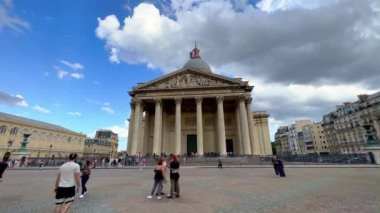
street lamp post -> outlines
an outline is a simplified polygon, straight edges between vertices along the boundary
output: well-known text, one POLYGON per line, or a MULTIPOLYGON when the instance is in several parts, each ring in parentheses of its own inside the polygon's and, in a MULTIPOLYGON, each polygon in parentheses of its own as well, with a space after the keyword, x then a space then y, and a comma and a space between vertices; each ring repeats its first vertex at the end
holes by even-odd
POLYGON ((9 147, 12 146, 13 142, 13 140, 9 140, 7 143, 8 146, 7 147, 6 153, 9 151, 9 147))
POLYGON ((351 157, 348 143, 345 137, 344 140, 347 151, 348 157, 348 162, 350 165, 351 157))
POLYGON ((49 149, 49 150, 46 161, 46 165, 48 165, 48 161, 50 157, 50 153, 53 146, 54 145, 50 144, 49 149))

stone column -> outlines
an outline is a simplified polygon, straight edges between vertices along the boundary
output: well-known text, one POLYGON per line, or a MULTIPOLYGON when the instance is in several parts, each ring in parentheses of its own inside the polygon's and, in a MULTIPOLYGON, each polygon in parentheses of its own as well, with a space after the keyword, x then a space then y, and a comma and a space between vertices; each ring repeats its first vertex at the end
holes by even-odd
POLYGON ((241 134, 241 126, 239 111, 239 105, 236 105, 235 115, 236 123, 236 137, 238 144, 238 148, 239 146, 238 151, 239 151, 238 154, 241 155, 243 154, 243 148, 241 134))
POLYGON ((222 96, 218 96, 216 97, 217 101, 217 111, 218 125, 217 123, 218 129, 218 142, 220 155, 226 155, 226 146, 225 129, 225 125, 224 114, 223 103, 224 97, 222 96))
POLYGON ((196 97, 196 107, 197 125, 197 153, 202 156, 204 154, 203 147, 203 124, 202 107, 202 97, 196 97))
POLYGON ((168 154, 167 151, 168 151, 167 149, 168 145, 166 124, 167 114, 163 108, 164 108, 164 104, 162 104, 161 109, 162 113, 161 114, 160 123, 161 127, 160 136, 161 139, 160 146, 161 153, 165 153, 168 154))
POLYGON ((240 96, 239 99, 239 111, 241 124, 242 134, 243 148, 244 146, 243 151, 245 155, 250 155, 251 153, 251 147, 249 135, 248 125, 247 112, 245 104, 245 98, 244 96, 240 96))
POLYGON ((149 126, 150 128, 150 124, 149 122, 150 118, 150 114, 148 110, 145 110, 144 127, 144 137, 143 135, 144 140, 143 144, 142 153, 144 155, 149 152, 148 149, 149 145, 150 131, 149 126))
MULTIPOLYGON (((263 129, 262 127, 263 123, 262 122, 262 118, 260 117, 258 118, 257 119, 257 123, 258 123, 257 127, 257 131, 259 136, 258 138, 260 143, 259 142, 260 146, 260 151, 262 155, 266 154, 265 144, 264 139, 263 129)), ((296 153, 298 152, 296 147, 296 153)), ((297 146, 299 147, 298 143, 297 146)))
POLYGON ((161 129, 161 115, 162 111, 161 108, 162 100, 160 99, 155 99, 155 116, 154 129, 153 148, 153 153, 157 154, 155 155, 160 155, 161 153, 161 149, 160 151, 161 145, 160 147, 161 133, 160 135, 161 129))
POLYGON ((139 129, 139 134, 138 138, 137 153, 142 153, 142 149, 144 140, 143 141, 144 135, 144 131, 143 124, 144 110, 143 103, 140 108, 140 112, 139 129))
POLYGON ((134 124, 133 122, 133 134, 132 139, 131 154, 134 155, 135 155, 137 151, 139 138, 139 128, 141 109, 141 100, 137 99, 135 101, 134 124))
POLYGON ((253 120, 252 107, 252 98, 250 97, 246 99, 246 106, 248 119, 249 129, 250 143, 251 149, 251 153, 254 154, 260 154, 260 152, 259 141, 255 140, 254 122, 253 120))
POLYGON ((133 99, 130 103, 131 109, 130 117, 129 122, 128 139, 127 152, 130 156, 132 154, 131 152, 132 140, 133 136, 132 133, 133 135, 134 118, 135 104, 133 99))
POLYGON ((263 123, 263 127, 262 125, 263 130, 264 140, 264 144, 266 152, 264 153, 267 155, 271 155, 273 154, 272 149, 272 145, 270 139, 270 135, 268 123, 268 119, 266 118, 264 118, 263 123))
POLYGON ((181 154, 181 98, 177 97, 175 99, 175 136, 175 153, 176 155, 181 154))

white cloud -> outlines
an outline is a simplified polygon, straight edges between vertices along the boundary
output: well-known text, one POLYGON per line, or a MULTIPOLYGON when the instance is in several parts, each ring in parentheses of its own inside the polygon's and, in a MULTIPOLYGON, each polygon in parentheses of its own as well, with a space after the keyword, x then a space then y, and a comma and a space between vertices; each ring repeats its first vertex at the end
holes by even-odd
POLYGON ((50 110, 46 109, 47 108, 42 107, 39 105, 35 105, 34 108, 36 110, 43 113, 50 113, 50 110))
POLYGON ((0 2, 0 32, 1 32, 3 28, 9 28, 19 33, 20 31, 21 33, 23 29, 30 29, 30 27, 29 23, 23 20, 12 14, 12 10, 13 6, 12 1, 8 0, 4 0, 2 5, 0 2))
POLYGON ((313 9, 330 4, 335 3, 338 1, 336 0, 306 0, 308 1, 300 0, 262 0, 258 2, 256 6, 261 9, 261 10, 270 12, 278 10, 286 10, 298 8, 309 9, 313 9))
POLYGON ((125 121, 124 126, 114 125, 114 126, 103 128, 105 129, 109 129, 113 131, 113 132, 118 134, 119 139, 119 143, 118 150, 120 151, 125 149, 127 145, 128 132, 129 126, 129 122, 127 121, 125 121))
MULTIPOLYGON (((143 3, 134 8, 134 17, 127 17, 124 21, 125 26, 120 30, 120 23, 115 15, 110 15, 103 19, 98 18, 99 25, 96 31, 96 35, 100 38, 106 41, 106 45, 110 51, 110 61, 118 64, 121 60, 132 64, 145 63, 149 63, 155 67, 159 67, 162 65, 157 60, 164 60, 160 57, 154 57, 155 54, 164 56, 166 54, 170 51, 170 55, 178 55, 176 50, 185 39, 180 31, 180 25, 174 21, 164 16, 160 16, 159 10, 150 4, 143 3), (178 42, 176 46, 172 44, 178 42)), ((169 62, 173 61, 172 64, 177 64, 176 60, 170 60, 165 56, 165 61, 169 62)))
POLYGON ((122 7, 129 12, 130 11, 132 11, 131 7, 127 4, 126 4, 122 7))
POLYGON ((380 79, 380 62, 377 58, 380 54, 380 2, 368 0, 261 0, 256 6, 244 1, 188 0, 190 1, 171 1, 171 12, 163 14, 152 4, 142 3, 133 9, 133 15, 119 21, 115 15, 98 18, 97 37, 105 41, 105 45, 109 52, 109 60, 113 63, 145 64, 149 69, 159 69, 166 73, 171 72, 182 67, 188 59, 188 52, 192 49, 193 41, 197 41, 203 59, 209 63, 215 73, 244 78, 255 86, 253 94, 254 100, 253 109, 266 110, 272 115, 271 120, 275 125, 291 123, 296 119, 309 119, 320 122, 322 115, 334 110, 335 105, 348 101, 356 101, 356 96, 361 93, 372 93, 380 89, 379 83, 380 79))
POLYGON ((59 70, 58 72, 57 70, 57 77, 61 79, 64 79, 64 77, 69 76, 69 72, 63 70, 59 70))
POLYGON ((61 63, 69 67, 74 70, 81 70, 85 67, 81 64, 79 63, 71 63, 65 60, 60 60, 61 63))
POLYGON ((78 79, 83 79, 84 77, 84 75, 80 73, 72 73, 69 75, 73 78, 78 79))
POLYGON ((81 116, 81 113, 79 112, 67 112, 68 115, 75 116, 81 116))
POLYGON ((21 95, 15 95, 15 97, 19 98, 20 102, 19 100, 16 104, 17 106, 26 107, 29 105, 24 99, 21 95))
POLYGON ((102 110, 110 114, 114 114, 116 112, 111 108, 110 103, 106 102, 105 102, 103 107, 101 107, 101 111, 102 110))
POLYGON ((87 102, 92 104, 99 105, 100 103, 100 101, 90 99, 86 99, 87 102))
POLYGON ((19 95, 11 95, 7 93, 0 91, 0 103, 12 106, 16 106, 27 107, 28 105, 28 103, 24 100, 23 96, 19 95))
POLYGON ((357 100, 357 94, 371 94, 377 92, 374 90, 369 90, 358 84, 344 85, 306 85, 294 84, 290 85, 286 84, 262 82, 257 79, 245 79, 249 80, 250 84, 255 86, 252 96, 253 98, 253 110, 256 111, 265 110, 270 114, 270 118, 269 122, 272 139, 275 132, 278 126, 292 123, 296 120, 304 119, 308 119, 314 122, 320 122, 323 115, 335 110, 335 106, 343 103, 344 102, 353 102, 357 100))
POLYGON ((123 126, 116 125, 109 127, 108 127, 104 129, 109 129, 113 131, 113 132, 118 134, 119 137, 127 138, 128 137, 128 133, 129 123, 128 121, 125 121, 125 125, 123 126))
POLYGON ((115 113, 113 109, 110 107, 101 107, 101 111, 102 110, 110 114, 114 114, 115 113))
MULTIPOLYGON (((68 78, 80 80, 80 79, 84 79, 84 74, 76 72, 69 71, 61 69, 59 66, 54 66, 54 70, 55 68, 57 71, 57 77, 61 79, 68 78)), ((80 70, 84 68, 84 66, 78 63, 71 63, 67 61, 63 60, 59 61, 63 64, 64 64, 70 68, 75 71, 78 70, 80 70)))
POLYGON ((214 72, 221 73, 222 67, 229 67, 238 76, 251 76, 265 78, 269 81, 277 81, 291 83, 320 83, 324 81, 330 84, 338 82, 350 82, 362 80, 368 82, 372 87, 380 78, 380 74, 371 79, 365 77, 375 73, 375 68, 380 66, 380 61, 374 58, 380 54, 380 29, 379 25, 380 15, 375 6, 371 6, 370 0, 312 1, 305 2, 296 0, 282 1, 273 0, 260 3, 274 5, 280 5, 283 10, 279 10, 273 6, 273 12, 269 13, 258 9, 253 5, 242 3, 242 11, 236 10, 236 1, 172 1, 174 20, 162 14, 154 5, 143 3, 139 4, 133 11, 133 15, 124 19, 123 26, 115 15, 109 15, 103 19, 98 18, 99 25, 96 30, 96 35, 105 42, 110 52, 110 61, 115 63, 124 62, 131 64, 145 64, 150 68, 158 68, 166 72, 170 72, 182 67, 188 59, 188 55, 194 40, 198 41, 202 57, 214 68, 214 72), (364 73, 356 72, 361 69, 364 73))

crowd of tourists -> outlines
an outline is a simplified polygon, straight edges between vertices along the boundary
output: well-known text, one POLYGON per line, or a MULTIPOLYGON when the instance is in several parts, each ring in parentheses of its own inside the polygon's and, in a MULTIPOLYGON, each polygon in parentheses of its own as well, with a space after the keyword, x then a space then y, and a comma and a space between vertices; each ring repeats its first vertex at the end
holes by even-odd
MULTIPOLYGON (((54 189, 55 195, 55 203, 56 205, 55 212, 68 212, 75 198, 76 194, 79 194, 80 199, 84 198, 88 191, 86 185, 90 178, 92 168, 96 168, 97 161, 81 160, 77 161, 78 157, 76 153, 69 154, 69 161, 60 166, 58 174, 56 178, 54 189)), ((180 175, 180 156, 172 154, 168 157, 164 155, 156 158, 157 162, 153 170, 153 186, 147 198, 151 199, 154 197, 159 200, 166 194, 163 192, 164 184, 170 182, 170 186, 169 193, 165 196, 169 199, 178 198, 180 197, 180 187, 179 183, 180 175)), ((285 177, 284 165, 282 161, 275 156, 271 158, 276 177, 285 177)), ((0 183, 2 180, 2 176, 6 168, 9 167, 9 161, 8 157, 4 157, 2 162, 0 162, 0 183)), ((117 165, 121 163, 120 161, 111 162, 106 159, 102 160, 102 165, 117 165)), ((145 158, 140 156, 134 156, 141 161, 140 162, 145 168, 145 158)), ((223 168, 222 163, 222 158, 219 158, 218 163, 218 168, 223 168)))
MULTIPOLYGON (((69 157, 69 161, 61 166, 57 175, 54 188, 55 196, 55 202, 56 206, 55 213, 68 212, 74 200, 77 193, 80 193, 79 198, 82 199, 88 192, 86 184, 90 178, 91 172, 91 168, 94 168, 93 163, 88 160, 85 161, 81 160, 77 162, 77 153, 72 153, 69 157)), ((164 157, 160 157, 157 163, 154 167, 154 180, 153 187, 150 194, 147 198, 153 198, 155 195, 157 199, 161 199, 163 194, 163 183, 167 183, 167 171, 169 170, 170 188, 170 192, 167 196, 168 199, 177 198, 180 198, 179 176, 180 178, 179 170, 180 164, 177 156, 171 154, 169 165, 164 157)))

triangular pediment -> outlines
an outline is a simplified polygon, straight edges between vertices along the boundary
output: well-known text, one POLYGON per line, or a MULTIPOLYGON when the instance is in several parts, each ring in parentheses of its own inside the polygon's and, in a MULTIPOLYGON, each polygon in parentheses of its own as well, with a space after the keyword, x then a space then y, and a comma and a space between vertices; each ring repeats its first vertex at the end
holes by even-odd
POLYGON ((248 86, 248 83, 239 79, 235 79, 226 77, 209 72, 199 71, 201 70, 182 69, 153 80, 144 84, 140 84, 133 89, 134 91, 139 90, 152 90, 173 89, 210 88, 220 87, 239 86, 248 86))

